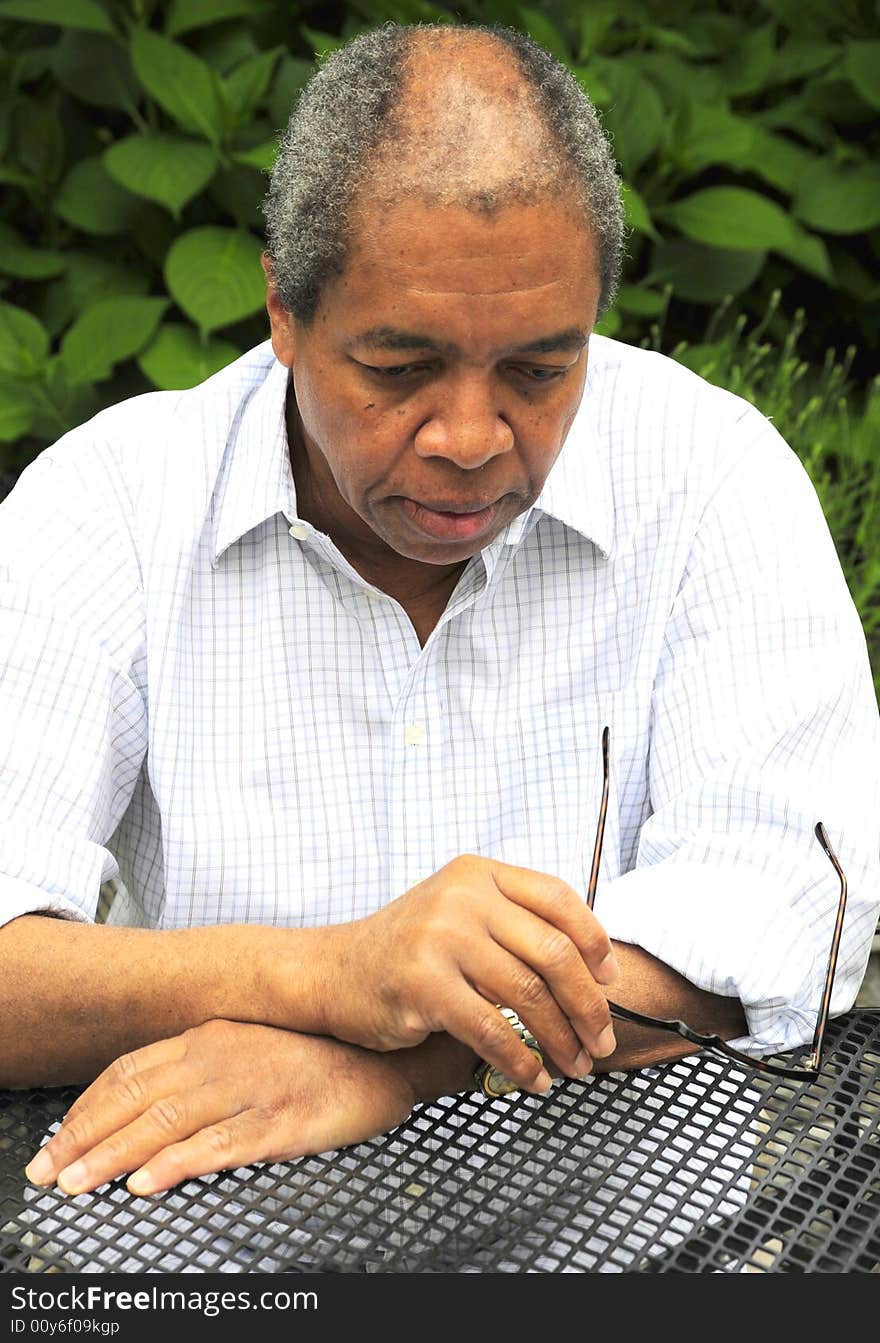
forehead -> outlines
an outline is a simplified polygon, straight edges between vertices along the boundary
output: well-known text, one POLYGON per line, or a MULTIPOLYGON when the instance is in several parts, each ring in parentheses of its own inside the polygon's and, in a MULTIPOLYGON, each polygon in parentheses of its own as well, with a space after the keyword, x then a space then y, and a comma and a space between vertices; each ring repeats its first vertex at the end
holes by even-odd
POLYGON ((541 308, 553 328, 585 321, 596 301, 599 287, 595 247, 581 214, 556 201, 511 204, 490 213, 414 199, 362 208, 354 221, 344 273, 327 287, 319 311, 330 321, 360 322, 369 315, 369 327, 395 326, 404 316, 458 319, 494 313, 503 321, 532 320, 541 308))

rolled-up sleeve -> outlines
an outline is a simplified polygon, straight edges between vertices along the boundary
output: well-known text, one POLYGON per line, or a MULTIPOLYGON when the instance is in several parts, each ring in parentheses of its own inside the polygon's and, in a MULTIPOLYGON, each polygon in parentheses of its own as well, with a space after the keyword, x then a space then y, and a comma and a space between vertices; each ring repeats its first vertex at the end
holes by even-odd
POLYGON ((0 924, 27 912, 44 911, 79 920, 95 918, 101 884, 117 874, 117 864, 106 846, 129 802, 147 750, 143 598, 127 500, 119 494, 101 458, 81 433, 62 440, 27 468, 0 511, 0 924))
POLYGON ((736 1043, 757 1053, 789 1048, 811 1039, 821 998, 840 892, 839 878, 813 831, 821 820, 848 880, 848 899, 831 1013, 851 1007, 864 975, 880 904, 880 721, 863 631, 813 486, 797 457, 764 418, 750 412, 737 433, 750 432, 755 440, 730 468, 703 512, 666 628, 652 700, 649 775, 651 813, 642 828, 635 868, 605 886, 597 911, 613 937, 641 946, 706 990, 742 999, 751 1037, 736 1043))

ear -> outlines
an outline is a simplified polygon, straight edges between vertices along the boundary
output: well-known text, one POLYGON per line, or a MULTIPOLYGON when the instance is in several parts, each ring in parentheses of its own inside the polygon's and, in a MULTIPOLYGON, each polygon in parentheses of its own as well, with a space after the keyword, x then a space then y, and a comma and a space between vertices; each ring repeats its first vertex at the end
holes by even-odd
POLYGON ((294 319, 284 306, 274 282, 271 259, 267 253, 263 252, 261 262, 267 282, 267 292, 266 305, 270 323, 273 350, 278 361, 286 367, 292 368, 295 358, 294 319))

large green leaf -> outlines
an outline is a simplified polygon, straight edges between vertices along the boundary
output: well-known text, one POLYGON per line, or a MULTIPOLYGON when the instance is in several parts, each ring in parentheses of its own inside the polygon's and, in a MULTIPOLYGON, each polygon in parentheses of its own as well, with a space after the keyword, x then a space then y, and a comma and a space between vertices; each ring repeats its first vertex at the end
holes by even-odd
POLYGON ((52 67, 62 86, 80 100, 94 106, 122 109, 129 112, 137 107, 140 91, 128 54, 115 40, 97 35, 86 36, 79 32, 66 31, 52 52, 52 67))
POLYGON ((794 192, 799 182, 817 161, 814 156, 787 136, 777 135, 761 126, 752 124, 752 154, 747 168, 772 185, 790 194, 794 192))
POLYGON ((603 59, 596 63, 600 77, 611 91, 611 101, 603 111, 603 120, 613 139, 613 150, 625 176, 631 178, 635 177, 638 169, 659 145, 662 136, 665 114, 662 102, 654 87, 631 65, 622 60, 603 59))
POLYGON ((587 59, 598 49, 602 47, 607 34, 621 14, 621 7, 618 0, 593 0, 588 4, 581 5, 578 19, 580 43, 578 58, 583 61, 587 59))
POLYGON ((750 252, 773 250, 785 256, 807 271, 826 280, 832 280, 833 276, 824 244, 797 225, 779 205, 753 191, 736 187, 712 187, 697 192, 683 200, 656 210, 656 215, 671 222, 688 237, 711 246, 750 252))
POLYGON ((626 52, 627 63, 643 80, 647 78, 659 94, 665 109, 664 116, 675 110, 681 111, 693 104, 709 107, 724 104, 725 93, 717 65, 688 63, 671 52, 634 52, 626 52))
POLYGON ((95 32, 112 34, 115 30, 111 20, 103 8, 94 0, 3 0, 0 4, 0 19, 13 18, 35 23, 45 23, 95 32))
POLYGON ((254 314, 265 305, 265 282, 260 262, 263 247, 251 233, 207 225, 190 231, 178 238, 169 251, 165 267, 165 276, 169 291, 181 308, 205 334, 254 314))
POLYGON ((206 34, 201 32, 194 47, 198 55, 218 74, 227 74, 242 62, 260 53, 253 34, 248 28, 223 24, 206 34))
POLYGON ((26 383, 22 383, 11 377, 0 374, 0 442, 14 442, 31 428, 35 416, 37 405, 33 387, 26 383))
POLYGON ((840 56, 840 47, 836 44, 801 38, 793 34, 775 55, 769 82, 773 84, 780 84, 802 79, 806 76, 825 69, 840 56))
POLYGON ((43 184, 56 183, 64 169, 65 153, 65 138, 60 115, 60 92, 56 88, 47 98, 41 99, 19 97, 13 108, 12 124, 14 128, 15 156, 19 165, 31 173, 43 184))
POLYGON ((27 189, 33 187, 35 183, 33 175, 16 168, 5 165, 0 165, 0 184, 19 186, 27 189))
POLYGON ((798 218, 811 227, 830 233, 851 234, 866 232, 880 224, 880 168, 874 165, 838 167, 824 163, 816 166, 804 178, 793 202, 793 212, 798 218))
POLYGON ((150 135, 136 135, 116 142, 104 153, 104 163, 110 175, 127 190, 165 205, 176 217, 187 202, 197 195, 212 177, 218 162, 215 150, 203 141, 192 140, 169 132, 160 132, 150 135))
POLYGON ((672 160, 686 173, 695 175, 707 166, 721 164, 739 167, 750 163, 754 140, 754 128, 746 118, 735 115, 722 106, 707 106, 691 101, 676 119, 670 152, 672 160))
POLYGON ((656 239, 659 236, 651 220, 647 205, 638 191, 630 183, 623 183, 621 187, 621 197, 624 208, 627 225, 636 231, 656 239))
POLYGON ((61 348, 61 359, 64 372, 71 386, 82 385, 102 380, 112 372, 113 367, 141 350, 151 338, 168 304, 166 299, 148 297, 107 298, 96 303, 84 312, 65 335, 61 348))
POLYGON ((704 44, 697 42, 688 34, 669 28, 653 24, 648 24, 641 28, 640 37, 652 46, 662 51, 669 51, 691 58, 698 58, 711 53, 704 44))
POLYGON ((518 26, 542 46, 564 63, 569 63, 573 57, 566 38, 549 16, 532 6, 520 5, 518 26))
POLYGON ((272 86, 268 107, 273 124, 277 129, 286 125, 300 91, 317 68, 314 61, 307 61, 285 55, 278 66, 272 86))
MULTIPOLYGON (((264 226, 261 202, 265 194, 266 182, 261 169, 243 164, 220 170, 215 176, 208 189, 208 198, 220 206, 220 217, 227 217, 232 220, 237 228, 246 232, 251 229, 261 234, 264 226)), ((218 212, 213 210, 214 218, 218 217, 218 212)))
POLYGON ((246 150, 234 151, 230 154, 234 161, 248 167, 254 168, 262 172, 271 172, 277 158, 279 150, 278 140, 272 139, 246 150))
POLYGON ((0 222, 0 272, 20 278, 39 279, 55 276, 63 272, 66 264, 64 254, 56 250, 36 248, 32 247, 19 236, 14 229, 7 224, 0 222))
POLYGON ((706 246, 683 238, 673 238, 658 244, 653 250, 651 267, 646 282, 653 285, 672 284, 674 296, 689 302, 716 304, 727 297, 742 293, 752 285, 764 266, 766 255, 764 251, 747 252, 706 246))
POLYGON ((862 97, 874 107, 880 107, 880 40, 864 40, 847 43, 844 66, 845 72, 862 97))
POLYGON ((770 82, 775 58, 774 25, 766 24, 751 31, 736 45, 721 68, 726 95, 730 97, 740 97, 756 93, 770 82))
POLYGON ((874 275, 852 255, 851 245, 846 241, 836 244, 832 240, 829 244, 829 253, 839 288, 855 297, 864 305, 876 304, 880 299, 880 280, 874 275))
POLYGON ((646 317, 657 317, 663 312, 667 304, 666 296, 643 285, 621 285, 615 301, 615 306, 624 312, 634 315, 646 317))
POLYGON ((229 75, 222 79, 221 90, 223 99, 231 114, 233 126, 249 115, 259 106, 268 88, 282 48, 276 47, 241 62, 229 75))
POLYGON ((206 63, 184 47, 157 33, 137 27, 131 36, 131 57, 135 71, 145 88, 182 128, 218 144, 223 130, 223 111, 217 88, 217 77, 206 63))
POLYGON ((597 70, 595 62, 573 66, 571 71, 581 88, 598 108, 606 108, 612 101, 612 94, 610 89, 603 81, 597 70))
POLYGON ((304 39, 311 47, 317 57, 321 58, 344 46, 344 39, 340 36, 315 29, 305 24, 300 24, 300 31, 304 39))
POLYGON ((696 6, 696 11, 690 14, 687 25, 688 36, 707 55, 713 52, 722 58, 726 58, 730 52, 735 51, 742 45, 749 35, 749 30, 744 17, 718 12, 718 7, 704 7, 696 6))
POLYGON ((833 68, 827 75, 807 82, 803 89, 803 103, 807 112, 817 115, 826 125, 830 140, 833 129, 842 126, 847 127, 876 122, 876 113, 870 100, 862 96, 858 88, 853 93, 853 85, 848 78, 836 77, 837 71, 833 68))
POLYGON ((66 270, 62 277, 46 288, 37 313, 52 336, 58 335, 83 311, 97 301, 116 296, 148 293, 152 279, 130 262, 113 261, 87 252, 73 251, 66 253, 66 270))
POLYGON ((35 47, 25 48, 9 58, 9 89, 20 90, 22 87, 37 81, 52 67, 53 47, 47 45, 35 47))
POLYGON ((616 336, 620 330, 622 325, 621 313, 613 307, 595 325, 594 330, 596 334, 612 338, 616 336))
POLYGON ((137 361, 141 369, 157 388, 164 390, 182 390, 195 386, 239 357, 241 352, 230 342, 215 338, 202 339, 195 328, 178 323, 168 323, 161 326, 150 343, 139 355, 137 361))
POLYGON ((27 378, 35 376, 45 366, 49 347, 49 337, 42 325, 32 314, 11 304, 0 302, 0 373, 27 378))
POLYGON ((172 0, 165 25, 166 32, 171 37, 230 18, 245 16, 256 16, 266 11, 266 0, 172 0))
POLYGON ((55 212, 79 229, 90 234, 110 236, 127 231, 139 206, 136 199, 114 182, 105 169, 101 156, 81 160, 70 171, 62 184, 55 202, 55 212))

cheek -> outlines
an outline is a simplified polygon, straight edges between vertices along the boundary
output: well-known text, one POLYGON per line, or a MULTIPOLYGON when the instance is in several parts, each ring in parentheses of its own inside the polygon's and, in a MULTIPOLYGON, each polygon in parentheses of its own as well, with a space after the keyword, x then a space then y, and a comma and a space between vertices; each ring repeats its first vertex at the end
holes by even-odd
POLYGON ((349 448, 356 447, 362 440, 359 400, 340 394, 338 380, 322 375, 321 369, 309 368, 294 371, 294 391, 297 407, 305 434, 331 466, 335 475, 340 464, 344 462, 349 448))

